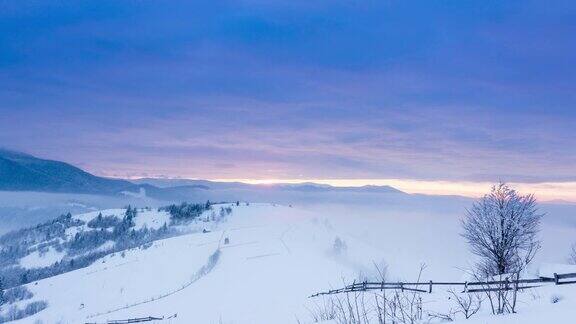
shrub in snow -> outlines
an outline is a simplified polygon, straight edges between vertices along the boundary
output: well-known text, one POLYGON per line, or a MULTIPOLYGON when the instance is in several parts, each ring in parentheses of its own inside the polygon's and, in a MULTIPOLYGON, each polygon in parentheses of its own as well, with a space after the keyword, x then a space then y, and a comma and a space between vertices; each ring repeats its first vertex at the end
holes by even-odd
POLYGON ((562 296, 558 295, 552 295, 550 299, 551 303, 553 304, 557 303, 563 299, 562 296))
MULTIPOLYGON (((312 322, 317 323, 323 323, 327 321, 330 323, 341 324, 399 323, 410 324, 423 323, 424 316, 423 301, 421 296, 417 291, 402 290, 398 289, 393 291, 381 290, 383 291, 372 293, 367 293, 360 291, 349 292, 341 294, 330 295, 324 298, 321 303, 317 303, 308 308, 312 322)), ((382 278, 385 278, 385 274, 382 269, 378 271, 382 273, 382 278)), ((420 276, 424 267, 422 267, 417 282, 420 282, 420 276)), ((437 316, 429 319, 438 319, 441 318, 437 316)))
POLYGON ((226 216, 231 214, 232 212, 232 208, 230 207, 225 207, 227 208, 221 207, 219 213, 219 217, 216 219, 213 220, 218 221, 219 221, 225 218, 226 216))
POLYGON ((334 254, 336 255, 340 255, 345 253, 347 249, 347 246, 345 242, 338 237, 336 237, 332 248, 334 254))
POLYGON ((468 319, 477 313, 481 309, 482 301, 482 295, 475 293, 470 293, 466 292, 462 293, 458 293, 451 289, 452 290, 447 290, 451 296, 451 300, 455 303, 456 309, 453 313, 459 313, 463 315, 467 319, 468 319))
POLYGON ((314 323, 319 323, 327 321, 335 320, 336 318, 337 307, 333 298, 325 297, 321 303, 316 302, 311 308, 308 308, 309 313, 311 318, 314 323))

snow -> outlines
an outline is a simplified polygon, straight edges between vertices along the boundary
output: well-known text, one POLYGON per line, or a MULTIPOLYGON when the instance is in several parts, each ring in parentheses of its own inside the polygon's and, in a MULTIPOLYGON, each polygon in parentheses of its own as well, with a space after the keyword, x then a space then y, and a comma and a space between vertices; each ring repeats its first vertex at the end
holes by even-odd
POLYGON ((35 251, 20 259, 19 263, 22 267, 29 268, 39 268, 49 266, 56 262, 60 261, 65 255, 65 253, 56 251, 54 248, 50 247, 46 253, 40 253, 39 251, 35 251))
POLYGON ((76 226, 70 227, 65 230, 66 239, 68 239, 69 240, 74 238, 76 234, 80 232, 86 228, 85 224, 81 226, 76 226))
MULTIPOLYGON (((149 228, 158 228, 162 227, 164 223, 170 223, 170 215, 164 211, 157 211, 157 209, 145 210, 147 209, 138 209, 137 215, 135 219, 135 229, 139 229, 145 226, 149 228)), ((124 217, 126 209, 105 209, 107 210, 96 211, 72 216, 76 219, 82 220, 86 223, 95 218, 101 213, 104 216, 115 216, 121 219, 124 217)), ((86 225, 79 227, 75 227, 69 228, 70 234, 75 234, 75 232, 86 228, 86 225)))
POLYGON ((540 277, 549 278, 554 278, 555 273, 559 274, 568 273, 576 273, 576 265, 560 264, 554 264, 544 263, 546 264, 542 264, 539 268, 539 272, 538 273, 540 277))
POLYGON ((53 323, 62 320, 71 323, 80 323, 89 315, 98 312, 103 312, 160 295, 168 290, 178 288, 182 284, 188 281, 193 270, 201 268, 211 252, 209 249, 195 248, 201 237, 190 235, 156 242, 146 250, 134 249, 122 253, 106 256, 89 267, 44 280, 39 281, 37 285, 29 285, 35 296, 54 296, 48 299, 50 307, 44 312, 38 315, 46 322, 53 323), (193 254, 194 258, 183 257, 183 252, 193 254))
MULTIPOLYGON (((423 280, 454 281, 464 277, 473 260, 460 235, 459 215, 452 210, 419 206, 406 210, 370 205, 330 205, 299 207, 265 204, 233 205, 233 213, 218 225, 200 222, 197 226, 211 229, 208 233, 197 232, 154 242, 148 249, 138 248, 106 256, 88 267, 28 284, 36 299, 46 299, 49 305, 47 309, 19 322, 70 323, 99 322, 137 317, 178 315, 169 323, 295 323, 297 319, 304 323, 310 323, 309 309, 315 300, 307 298, 310 294, 342 286, 362 276, 375 275, 374 263, 389 265, 389 280, 415 280, 421 263, 427 263, 423 280), (333 248, 338 237, 346 247, 338 251, 333 248), (217 262, 209 266, 209 258, 220 250, 217 262)), ((576 285, 547 285, 524 294, 519 305, 520 314, 494 317, 485 310, 466 323, 540 323, 574 317, 573 305, 576 300, 576 285), (552 296, 561 296, 559 303, 551 303, 552 296)), ((536 264, 563 261, 576 231, 559 224, 545 224, 543 228, 544 246, 536 264)), ((165 212, 139 210, 135 227, 159 227, 170 220, 165 212)), ((439 312, 448 308, 451 303, 445 291, 439 290, 426 296, 426 307, 439 312)), ((574 269, 544 265, 531 270, 533 274, 574 269)), ((103 215, 123 215, 123 209, 101 211, 103 215)), ((87 221, 97 216, 96 212, 75 216, 87 221)))
POLYGON ((81 214, 72 216, 76 219, 83 220, 81 221, 87 222, 86 223, 95 218, 101 213, 104 216, 116 216, 120 218, 124 217, 125 209, 104 209, 106 210, 95 211, 81 214))
POLYGON ((136 216, 135 221, 135 229, 139 229, 145 226, 151 229, 153 228, 156 229, 162 227, 164 223, 169 224, 170 222, 170 216, 167 212, 163 211, 159 212, 156 210, 143 210, 145 211, 138 210, 137 218, 136 216))
POLYGON ((115 243, 114 241, 106 241, 106 242, 96 248, 91 251, 93 252, 97 252, 106 251, 111 249, 114 247, 115 243))
POLYGON ((559 323, 572 323, 576 317, 576 308, 573 306, 576 305, 576 285, 552 286, 554 285, 535 289, 527 294, 532 295, 525 301, 523 306, 517 314, 507 314, 494 316, 490 314, 482 314, 467 320, 456 321, 456 323, 477 324, 493 323, 502 324, 515 324, 519 323, 526 324, 559 323), (552 303, 553 297, 560 299, 557 303, 552 303))

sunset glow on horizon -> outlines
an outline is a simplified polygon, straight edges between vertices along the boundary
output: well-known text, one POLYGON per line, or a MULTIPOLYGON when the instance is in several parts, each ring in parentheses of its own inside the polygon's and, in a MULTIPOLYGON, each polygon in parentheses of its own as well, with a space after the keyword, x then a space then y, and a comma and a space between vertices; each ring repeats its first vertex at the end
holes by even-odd
MULTIPOLYGON (((385 186, 390 186, 407 193, 414 194, 441 195, 454 195, 470 197, 480 197, 488 192, 495 183, 487 182, 426 181, 422 180, 398 179, 214 179, 210 181, 227 182, 239 182, 251 184, 269 185, 274 184, 295 184, 310 183, 323 184, 338 187, 385 186)), ((509 185, 518 191, 523 194, 534 194, 540 201, 557 201, 576 202, 576 182, 548 182, 544 183, 509 183, 509 185)))

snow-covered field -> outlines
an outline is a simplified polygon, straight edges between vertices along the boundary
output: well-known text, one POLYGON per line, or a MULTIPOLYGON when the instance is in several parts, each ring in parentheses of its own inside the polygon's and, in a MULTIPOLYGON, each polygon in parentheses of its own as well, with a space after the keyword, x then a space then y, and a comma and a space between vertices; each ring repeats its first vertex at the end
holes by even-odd
MULTIPOLYGON (((426 263, 423 279, 461 281, 473 260, 460 236, 459 214, 430 208, 414 209, 404 212, 371 206, 320 206, 303 208, 269 204, 242 205, 233 207, 233 213, 218 225, 212 224, 208 233, 197 232, 154 242, 150 247, 133 249, 104 257, 88 267, 26 285, 34 294, 33 300, 47 300, 48 308, 19 322, 26 323, 105 323, 109 320, 151 316, 166 318, 163 323, 311 323, 310 310, 321 300, 307 298, 313 293, 339 287, 356 279, 375 276, 375 265, 388 264, 389 280, 415 280, 421 263, 426 263)), ((566 319, 576 318, 576 285, 552 286, 532 290, 523 294, 519 307, 519 314, 493 317, 484 310, 469 323, 549 323, 567 323, 566 319), (557 303, 551 303, 552 295, 561 297, 557 303)), ((548 263, 564 263, 576 229, 561 222, 544 222, 543 227, 543 248, 530 273, 537 274, 541 265, 548 263)), ((439 312, 449 307, 451 302, 443 290, 423 295, 426 307, 439 312)), ((136 219, 136 226, 161 226, 168 218, 167 214, 152 211, 140 213, 136 219)), ((98 212, 77 216, 87 221, 96 216, 98 212)), ((123 210, 107 210, 101 214, 119 213, 123 210)))
POLYGON ((24 257, 20 259, 20 263, 23 267, 28 268, 35 268, 48 266, 52 264, 61 260, 65 255, 63 252, 59 252, 50 247, 48 251, 44 253, 42 253, 35 251, 24 257))

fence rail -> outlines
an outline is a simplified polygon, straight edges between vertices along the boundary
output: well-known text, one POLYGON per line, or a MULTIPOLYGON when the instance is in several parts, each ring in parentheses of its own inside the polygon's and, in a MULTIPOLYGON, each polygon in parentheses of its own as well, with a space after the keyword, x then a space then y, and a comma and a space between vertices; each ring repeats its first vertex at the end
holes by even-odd
POLYGON ((500 290, 510 290, 515 289, 519 290, 538 287, 542 285, 533 285, 540 283, 553 283, 557 285, 568 284, 576 284, 576 280, 568 281, 563 279, 569 279, 576 278, 576 273, 559 274, 555 273, 553 277, 542 277, 534 279, 529 279, 509 280, 511 279, 470 282, 434 282, 431 280, 427 282, 365 282, 355 283, 341 288, 318 293, 308 296, 311 298, 326 295, 354 292, 373 290, 402 290, 426 293, 432 293, 434 286, 463 286, 463 292, 480 292, 500 290))
MULTIPOLYGON (((162 320, 165 318, 163 317, 154 317, 148 316, 150 317, 134 318, 125 319, 117 320, 110 320, 106 321, 106 324, 126 324, 137 323, 148 322, 158 320, 162 320)), ((84 324, 98 324, 100 323, 96 323, 88 322, 84 324)))

